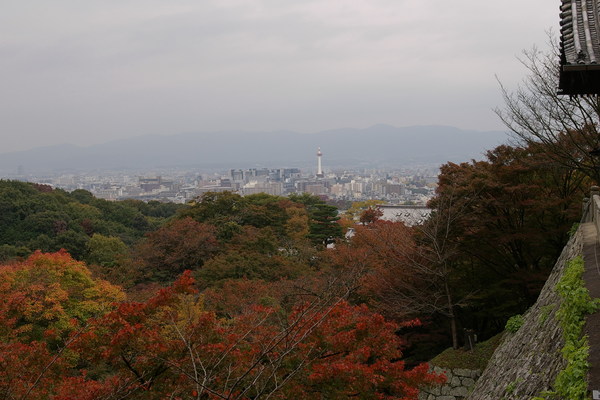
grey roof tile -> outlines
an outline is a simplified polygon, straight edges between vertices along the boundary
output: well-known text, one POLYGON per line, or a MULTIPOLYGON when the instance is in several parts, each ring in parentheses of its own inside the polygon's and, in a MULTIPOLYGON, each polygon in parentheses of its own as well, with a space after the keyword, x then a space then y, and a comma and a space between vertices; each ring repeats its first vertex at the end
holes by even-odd
POLYGON ((600 6, 600 0, 561 0, 560 13, 561 48, 559 93, 572 95, 589 94, 600 94, 600 30, 598 26, 600 22, 599 12, 600 6))
POLYGON ((598 16, 599 2, 595 0, 562 0, 562 4, 560 8, 561 28, 561 48, 563 53, 562 66, 579 65, 588 65, 597 64, 600 57, 600 41, 599 32, 597 26, 600 21, 598 16))

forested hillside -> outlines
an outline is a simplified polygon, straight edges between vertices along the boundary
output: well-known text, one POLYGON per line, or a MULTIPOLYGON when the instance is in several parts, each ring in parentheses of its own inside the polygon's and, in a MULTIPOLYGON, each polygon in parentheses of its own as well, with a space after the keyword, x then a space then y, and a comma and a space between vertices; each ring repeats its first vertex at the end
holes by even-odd
POLYGON ((76 190, 70 193, 46 185, 0 180, 0 260, 26 256, 34 250, 57 251, 64 247, 74 258, 83 259, 98 250, 94 247, 104 239, 111 238, 123 246, 130 246, 137 242, 147 232, 154 230, 175 213, 179 205, 154 202, 147 203, 131 200, 112 202, 95 198, 88 191, 76 190), (97 239, 90 243, 90 239, 95 235, 97 239))
POLYGON ((66 192, 37 184, 0 181, 0 242, 4 264, 1 268, 0 359, 19 369, 0 369, 0 388, 12 398, 58 399, 159 398, 203 399, 312 398, 416 399, 419 387, 445 379, 428 373, 425 361, 448 346, 462 346, 463 329, 474 330, 482 339, 501 332, 508 317, 524 312, 535 300, 580 211, 581 200, 590 180, 575 170, 548 161, 544 148, 501 146, 488 152, 485 160, 443 165, 430 219, 412 228, 401 223, 382 221, 374 203, 357 203, 345 216, 318 197, 305 194, 282 197, 260 194, 243 197, 230 192, 208 193, 186 205, 98 200, 85 191, 66 192), (356 229, 353 238, 344 239, 344 226, 356 229))
MULTIPOLYGON (((420 385, 443 379, 428 373, 426 365, 408 370, 400 359, 403 340, 397 336, 398 322, 388 321, 365 306, 348 302, 360 276, 331 266, 325 261, 326 245, 342 236, 336 209, 313 196, 301 195, 286 198, 264 195, 243 197, 230 193, 209 193, 181 210, 161 209, 159 204, 107 203, 77 191, 70 194, 37 185, 3 181, 7 201, 3 203, 13 216, 5 231, 20 232, 13 241, 5 244, 7 261, 2 268, 2 344, 0 351, 1 358, 20 368, 0 371, 0 386, 14 398, 92 399, 120 397, 133 398, 256 398, 262 396, 314 398, 315 393, 331 398, 367 393, 371 396, 415 398, 420 385), (28 256, 29 246, 44 235, 56 246, 63 232, 51 229, 58 224, 81 239, 81 252, 71 256, 65 250, 48 254, 38 250, 28 256), (39 214, 48 216, 48 228, 26 236, 26 222, 39 214), (89 224, 69 210, 81 208, 88 210, 89 224), (48 209, 33 206, 47 203, 48 209), (85 225, 97 228, 85 231, 85 225)), ((417 325, 417 320, 403 320, 401 326, 417 325)))

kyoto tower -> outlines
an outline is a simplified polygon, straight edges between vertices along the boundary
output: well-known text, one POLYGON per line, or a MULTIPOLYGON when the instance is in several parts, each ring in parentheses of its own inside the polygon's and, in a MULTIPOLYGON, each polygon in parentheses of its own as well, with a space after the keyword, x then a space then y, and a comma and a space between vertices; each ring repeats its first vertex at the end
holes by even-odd
POLYGON ((322 169, 322 162, 321 164, 322 153, 320 148, 319 146, 317 153, 317 162, 318 160, 317 167, 317 172, 316 177, 321 178, 325 177, 324 176, 322 169))

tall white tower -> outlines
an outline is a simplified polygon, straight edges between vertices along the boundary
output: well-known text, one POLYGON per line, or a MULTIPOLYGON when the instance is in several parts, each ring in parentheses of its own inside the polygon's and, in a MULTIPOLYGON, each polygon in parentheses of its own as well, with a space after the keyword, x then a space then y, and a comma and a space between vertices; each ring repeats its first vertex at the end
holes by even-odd
POLYGON ((322 161, 321 163, 322 153, 320 148, 319 146, 317 153, 317 162, 318 160, 317 168, 317 172, 316 176, 319 178, 323 178, 324 176, 322 169, 322 161))

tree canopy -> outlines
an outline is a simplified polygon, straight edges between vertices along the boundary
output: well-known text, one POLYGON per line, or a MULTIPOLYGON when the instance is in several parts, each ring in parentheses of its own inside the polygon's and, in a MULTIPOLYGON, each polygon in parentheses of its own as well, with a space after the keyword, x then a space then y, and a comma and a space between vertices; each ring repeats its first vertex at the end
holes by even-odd
POLYGON ((84 264, 74 260, 64 252, 53 254, 36 253, 24 262, 1 267, 3 298, 9 300, 0 305, 1 334, 0 359, 11 368, 0 368, 0 389, 11 398, 28 399, 96 399, 120 397, 133 399, 162 398, 230 399, 291 398, 312 399, 316 393, 332 399, 354 397, 365 399, 417 399, 418 387, 444 381, 443 377, 429 373, 427 364, 408 370, 400 360, 403 343, 394 333, 398 327, 363 306, 352 306, 331 293, 295 303, 288 311, 276 306, 255 305, 227 318, 218 318, 213 311, 205 307, 189 271, 184 272, 173 284, 159 291, 145 302, 127 302, 118 288, 91 278, 84 264))
POLYGON ((113 202, 95 198, 91 193, 83 190, 76 190, 71 193, 44 185, 13 181, 0 180, 0 258, 5 260, 29 254, 35 250, 48 251, 57 251, 64 247, 75 258, 82 260, 86 258, 88 241, 95 233, 108 237, 116 237, 129 247, 140 239, 145 233, 157 228, 165 219, 173 215, 180 205, 161 206, 157 204, 142 206, 142 202, 131 201, 113 202), (163 211, 156 212, 157 208, 163 211))

